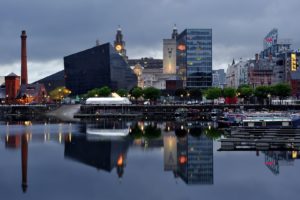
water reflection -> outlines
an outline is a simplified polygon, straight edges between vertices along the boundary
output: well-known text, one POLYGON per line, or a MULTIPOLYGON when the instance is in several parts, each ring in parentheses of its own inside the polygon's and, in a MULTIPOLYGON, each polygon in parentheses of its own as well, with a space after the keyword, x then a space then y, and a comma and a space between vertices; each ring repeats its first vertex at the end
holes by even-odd
MULTIPOLYGON (((69 124, 51 124, 47 123, 39 124, 29 124, 20 128, 19 126, 5 125, 1 126, 2 134, 0 139, 4 142, 5 150, 19 150, 22 158, 18 158, 18 168, 14 170, 22 171, 22 175, 18 180, 18 184, 21 184, 23 193, 33 186, 40 183, 29 182, 34 178, 28 176, 28 171, 33 168, 30 162, 39 162, 41 158, 30 156, 32 148, 32 143, 39 143, 38 147, 39 154, 43 154, 40 148, 45 148, 47 144, 51 144, 53 148, 61 147, 61 151, 58 151, 63 157, 62 161, 52 160, 54 164, 61 166, 67 163, 68 167, 76 163, 83 169, 93 168, 102 171, 109 172, 105 175, 112 176, 112 180, 120 178, 129 181, 134 181, 133 177, 142 168, 132 159, 138 156, 144 162, 150 163, 154 166, 161 165, 160 172, 154 171, 144 171, 143 173, 148 174, 159 173, 159 178, 155 181, 170 184, 167 180, 170 176, 172 181, 182 183, 187 186, 194 185, 214 185, 218 180, 218 173, 214 174, 215 165, 214 158, 214 144, 213 139, 221 138, 222 132, 214 128, 213 124, 201 122, 169 122, 145 121, 135 122, 119 120, 100 120, 96 123, 85 123, 77 125, 69 124), (154 156, 160 158, 155 160, 154 157, 145 157, 156 153, 154 156)), ((297 149, 284 151, 262 148, 264 149, 249 149, 254 151, 250 155, 263 155, 259 157, 254 156, 255 161, 261 167, 263 163, 266 167, 262 167, 264 171, 270 171, 275 175, 279 175, 282 166, 294 166, 295 159, 299 159, 299 152, 297 149)), ((226 145, 220 145, 228 149, 228 145, 231 147, 230 151, 243 151, 244 146, 231 143, 222 140, 226 145)))
POLYGON ((173 135, 165 135, 164 138, 164 171, 173 171, 175 177, 180 177, 185 183, 190 184, 213 184, 213 141, 204 135, 200 135, 199 137, 195 137, 190 135, 186 135, 178 138, 173 135))
POLYGON ((294 161, 295 159, 299 159, 300 157, 298 154, 298 151, 263 151, 263 153, 265 156, 265 164, 270 171, 275 175, 279 175, 280 171, 280 167, 285 166, 292 166, 294 165, 294 161))
POLYGON ((25 133, 21 135, 6 135, 5 146, 8 149, 17 149, 21 147, 21 161, 22 179, 22 189, 24 193, 26 192, 27 188, 27 175, 28 157, 28 148, 29 134, 27 133, 25 133))
MULTIPOLYGON (((52 140, 57 142, 62 143, 62 138, 64 137, 66 141, 71 141, 72 129, 71 124, 68 124, 68 132, 63 132, 65 131, 62 124, 58 124, 58 132, 54 133, 50 131, 50 125, 46 123, 42 127, 41 123, 38 130, 38 133, 33 134, 32 125, 31 121, 25 121, 23 122, 17 122, 13 124, 7 123, 5 129, 5 139, 1 138, 2 141, 5 140, 5 148, 8 150, 16 150, 20 149, 21 153, 21 164, 22 178, 21 182, 22 192, 26 193, 28 186, 28 159, 29 155, 28 151, 29 147, 29 143, 32 141, 37 142, 43 142, 52 140), (43 130, 43 133, 40 131, 43 130)), ((2 129, 4 128, 2 125, 2 129)))
POLYGON ((72 137, 72 141, 65 142, 65 147, 64 154, 66 158, 79 162, 86 165, 94 167, 99 170, 103 170, 109 172, 111 172, 115 167, 118 177, 123 177, 124 169, 126 165, 126 161, 127 153, 130 143, 131 145, 131 141, 129 138, 107 139, 99 140, 77 135, 72 137))
MULTIPOLYGON (((76 134, 72 133, 72 124, 57 124, 53 131, 53 125, 46 123, 38 125, 38 130, 31 131, 33 127, 31 123, 25 125, 21 130, 24 132, 19 134, 13 131, 10 133, 9 126, 6 127, 5 146, 8 149, 17 149, 21 147, 22 188, 25 193, 28 186, 27 167, 28 169, 28 150, 30 141, 41 143, 52 141, 64 145, 64 155, 67 160, 71 160, 111 173, 115 167, 118 177, 122 178, 127 162, 127 156, 130 146, 139 146, 148 149, 163 148, 164 162, 164 170, 173 172, 175 178, 180 178, 187 184, 213 184, 213 141, 204 134, 207 132, 204 125, 197 122, 193 123, 181 122, 182 123, 167 122, 163 123, 153 122, 135 122, 121 121, 101 120, 96 123, 85 124, 81 124, 76 134)), ((12 126, 12 129, 17 128, 12 126)))

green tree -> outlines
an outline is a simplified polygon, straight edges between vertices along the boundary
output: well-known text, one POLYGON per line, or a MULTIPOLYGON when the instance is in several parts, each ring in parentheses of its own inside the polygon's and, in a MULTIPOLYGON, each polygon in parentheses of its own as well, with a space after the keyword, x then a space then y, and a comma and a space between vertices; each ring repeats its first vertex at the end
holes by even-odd
POLYGON ((98 97, 99 95, 99 90, 101 89, 97 88, 95 88, 93 89, 88 91, 86 95, 87 99, 89 97, 98 97))
POLYGON ((253 95, 253 91, 254 92, 252 88, 248 85, 244 85, 240 86, 237 90, 238 95, 239 94, 238 96, 242 98, 246 98, 246 99, 253 95))
POLYGON ((193 89, 189 90, 190 98, 195 99, 201 99, 202 97, 202 93, 200 89, 194 88, 196 89, 193 89))
POLYGON ((221 96, 222 90, 219 88, 214 87, 212 88, 207 89, 205 93, 206 97, 206 98, 211 100, 219 98, 221 96))
POLYGON ((161 135, 161 129, 156 126, 156 125, 151 124, 145 127, 145 129, 144 134, 145 138, 150 139, 159 138, 161 135))
POLYGON ((144 89, 144 97, 145 99, 149 99, 155 101, 160 97, 160 90, 153 87, 148 87, 144 89))
POLYGON ((206 128, 204 131, 207 137, 211 139, 215 140, 219 139, 222 135, 223 134, 222 130, 213 128, 212 127, 210 128, 206 128))
POLYGON ((228 87, 226 88, 224 88, 223 91, 223 96, 225 97, 232 98, 236 96, 236 89, 228 87))
POLYGON ((116 93, 120 96, 123 97, 126 97, 128 95, 128 91, 125 89, 119 89, 119 91, 118 89, 116 93))
POLYGON ((254 95, 258 98, 261 103, 263 103, 263 102, 268 96, 269 95, 271 94, 272 90, 273 89, 269 86, 265 86, 261 85, 263 86, 259 86, 255 88, 254 95))
POLYGON ((175 90, 175 96, 180 97, 186 96, 187 95, 187 91, 186 90, 182 88, 179 88, 175 90))
POLYGON ((281 100, 291 95, 291 86, 288 84, 283 83, 279 83, 273 86, 273 93, 274 95, 279 97, 280 101, 281 100))
POLYGON ((136 100, 143 95, 143 89, 139 87, 136 87, 132 89, 131 92, 131 96, 133 96, 136 100))
POLYGON ((63 86, 59 87, 58 87, 53 90, 49 92, 49 95, 52 100, 59 101, 71 94, 71 91, 63 86))
POLYGON ((103 88, 102 86, 99 90, 99 96, 102 97, 108 97, 111 93, 111 89, 109 87, 105 86, 103 88))
POLYGON ((111 93, 111 89, 109 87, 105 86, 100 88, 95 88, 91 90, 88 91, 86 95, 87 99, 89 97, 108 97, 111 93))
POLYGON ((130 135, 134 137, 136 139, 142 138, 143 136, 143 132, 140 127, 139 127, 137 123, 131 128, 131 130, 130 135))

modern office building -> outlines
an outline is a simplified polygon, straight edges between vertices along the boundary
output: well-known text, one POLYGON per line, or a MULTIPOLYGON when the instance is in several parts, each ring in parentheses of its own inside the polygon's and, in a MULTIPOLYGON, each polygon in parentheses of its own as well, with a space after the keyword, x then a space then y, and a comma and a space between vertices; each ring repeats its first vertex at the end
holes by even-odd
POLYGON ((182 33, 178 35, 177 40, 177 57, 176 61, 178 68, 178 74, 184 82, 184 86, 187 88, 202 88, 204 89, 212 86, 212 29, 185 29, 182 33))
POLYGON ((262 58, 269 57, 270 55, 274 57, 278 56, 280 53, 285 52, 290 50, 291 43, 292 43, 291 39, 279 39, 278 36, 278 29, 274 28, 266 35, 263 41, 263 50, 260 54, 261 59, 262 58))
POLYGON ((124 89, 130 89, 137 85, 137 78, 127 63, 121 55, 114 50, 113 46, 109 43, 105 43, 83 51, 64 57, 65 83, 66 88, 70 89, 73 95, 84 94, 88 91, 95 88, 99 88, 104 86, 108 86, 114 90, 123 88, 124 89))

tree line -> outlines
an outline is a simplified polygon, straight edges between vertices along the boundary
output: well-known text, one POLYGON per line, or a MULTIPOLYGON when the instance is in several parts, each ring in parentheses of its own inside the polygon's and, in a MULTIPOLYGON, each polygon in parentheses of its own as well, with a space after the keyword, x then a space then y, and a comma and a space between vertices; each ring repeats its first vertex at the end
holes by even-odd
MULTIPOLYGON (((243 99, 244 103, 248 103, 255 97, 259 103, 263 103, 264 101, 275 97, 281 100, 285 98, 290 96, 292 90, 290 84, 281 83, 277 83, 279 84, 268 86, 258 86, 254 88, 249 85, 240 85, 237 89, 229 87, 223 89, 215 87, 212 87, 205 90, 196 89, 186 89, 180 88, 175 91, 173 95, 179 99, 183 100, 188 98, 189 99, 193 99, 202 100, 202 96, 205 96, 206 99, 212 100, 217 99, 221 97, 228 98, 233 98, 235 97, 243 99)), ((169 96, 169 94, 163 93, 160 90, 153 87, 149 87, 145 88, 135 87, 130 90, 123 89, 119 89, 115 91, 111 91, 113 90, 107 86, 99 88, 95 88, 89 91, 80 97, 86 98, 93 97, 106 97, 110 96, 112 92, 116 92, 119 96, 124 97, 128 97, 132 100, 137 100, 141 98, 145 100, 155 101, 162 96, 169 96)), ((71 91, 63 87, 60 87, 50 92, 50 98, 58 100, 66 97, 71 94, 71 91)))
POLYGON ((220 97, 229 98, 235 98, 233 97, 243 98, 245 103, 249 103, 250 99, 254 97, 256 97, 259 102, 262 103, 266 100, 270 100, 272 98, 276 97, 280 99, 281 100, 291 95, 291 87, 289 84, 283 83, 278 83, 278 84, 267 86, 261 85, 263 86, 258 86, 254 89, 249 85, 242 85, 237 88, 238 89, 228 87, 223 89, 219 88, 210 88, 205 91, 205 95, 207 99, 212 99, 210 100, 216 99, 220 97))

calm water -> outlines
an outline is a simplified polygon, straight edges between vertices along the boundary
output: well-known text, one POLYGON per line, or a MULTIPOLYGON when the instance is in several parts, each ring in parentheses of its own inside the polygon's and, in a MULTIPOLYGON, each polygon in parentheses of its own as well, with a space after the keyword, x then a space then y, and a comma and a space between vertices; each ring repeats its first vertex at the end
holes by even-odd
POLYGON ((298 197, 300 180, 300 173, 299 160, 291 158, 291 152, 270 151, 266 152, 244 151, 238 152, 218 151, 220 145, 218 141, 210 138, 218 138, 209 132, 210 128, 204 128, 199 124, 181 122, 173 123, 169 122, 159 123, 138 123, 115 121, 107 121, 96 124, 71 124, 67 123, 55 124, 32 122, 32 125, 26 126, 14 123, 0 125, 0 199, 31 199, 52 199, 150 199, 252 199, 294 199, 298 197), (101 137, 90 134, 96 132, 101 133, 108 132, 116 134, 123 134, 130 131, 130 135, 123 137, 101 137))

